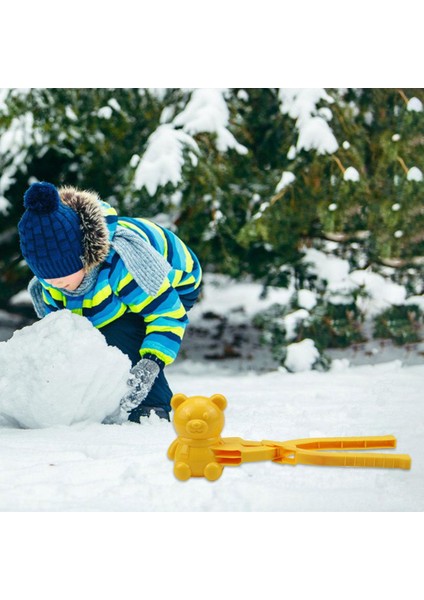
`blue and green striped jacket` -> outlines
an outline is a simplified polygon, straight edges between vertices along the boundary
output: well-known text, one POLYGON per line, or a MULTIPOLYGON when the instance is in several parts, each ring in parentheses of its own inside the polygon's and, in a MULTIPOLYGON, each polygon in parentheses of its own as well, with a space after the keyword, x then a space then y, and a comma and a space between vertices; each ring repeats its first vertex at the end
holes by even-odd
POLYGON ((115 250, 111 249, 105 261, 101 264, 95 287, 82 296, 67 296, 63 291, 48 284, 44 280, 40 280, 43 290, 43 297, 47 313, 64 308, 89 319, 96 328, 100 328, 119 318, 128 311, 141 314, 146 326, 146 334, 140 349, 140 355, 152 358, 162 366, 172 363, 177 356, 188 320, 187 315, 180 298, 198 288, 201 282, 202 272, 198 259, 188 246, 172 232, 146 219, 141 219, 118 217, 116 211, 105 202, 100 202, 107 224, 111 240, 118 224, 129 228, 139 234, 163 256, 172 267, 156 296, 150 296, 140 288, 115 250))

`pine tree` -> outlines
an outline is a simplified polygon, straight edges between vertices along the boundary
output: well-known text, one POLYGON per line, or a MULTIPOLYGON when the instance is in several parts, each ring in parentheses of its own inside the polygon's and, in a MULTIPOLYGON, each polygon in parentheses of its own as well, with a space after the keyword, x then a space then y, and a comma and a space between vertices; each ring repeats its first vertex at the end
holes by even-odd
MULTIPOLYGON (((424 293, 424 205, 423 198, 424 140, 422 133, 424 92, 420 89, 234 89, 222 90, 156 89, 104 89, 39 89, 0 91, 0 305, 6 307, 8 298, 24 287, 31 274, 21 259, 16 226, 22 212, 22 194, 30 182, 36 179, 93 189, 123 213, 153 218, 187 238, 206 269, 241 277, 247 275, 268 285, 291 286, 298 292, 308 289, 317 295, 317 306, 310 311, 309 321, 299 325, 296 340, 311 334, 321 349, 332 344, 345 344, 359 335, 360 315, 356 313, 358 298, 346 298, 344 316, 336 310, 324 283, 304 258, 309 247, 349 260, 351 270, 367 268, 405 286, 409 295, 424 293)), ((395 331, 403 319, 406 334, 411 324, 409 311, 400 311, 395 331)), ((296 300, 283 310, 298 311, 296 300)), ((382 332, 381 322, 374 331, 382 332)))

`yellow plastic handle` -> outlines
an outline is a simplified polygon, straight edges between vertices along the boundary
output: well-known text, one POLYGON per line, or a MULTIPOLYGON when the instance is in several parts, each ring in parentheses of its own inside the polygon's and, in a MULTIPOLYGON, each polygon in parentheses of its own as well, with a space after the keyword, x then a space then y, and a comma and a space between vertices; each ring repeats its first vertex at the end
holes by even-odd
POLYGON ((263 442, 271 445, 275 444, 279 449, 278 454, 273 460, 278 463, 285 464, 304 464, 326 466, 338 466, 384 468, 398 468, 407 470, 411 468, 411 456, 404 454, 364 453, 350 452, 326 452, 321 450, 339 449, 352 450, 375 448, 396 448, 396 438, 391 435, 387 436, 352 437, 340 438, 314 438, 290 441, 281 443, 268 441, 263 442))

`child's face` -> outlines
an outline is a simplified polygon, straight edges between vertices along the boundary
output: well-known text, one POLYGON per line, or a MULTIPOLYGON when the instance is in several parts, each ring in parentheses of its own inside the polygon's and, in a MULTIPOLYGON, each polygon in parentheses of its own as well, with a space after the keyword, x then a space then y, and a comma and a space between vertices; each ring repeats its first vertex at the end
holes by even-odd
POLYGON ((48 284, 53 286, 57 288, 73 291, 77 289, 81 283, 85 275, 85 271, 86 270, 82 269, 77 272, 67 276, 58 278, 50 279, 44 279, 48 284))

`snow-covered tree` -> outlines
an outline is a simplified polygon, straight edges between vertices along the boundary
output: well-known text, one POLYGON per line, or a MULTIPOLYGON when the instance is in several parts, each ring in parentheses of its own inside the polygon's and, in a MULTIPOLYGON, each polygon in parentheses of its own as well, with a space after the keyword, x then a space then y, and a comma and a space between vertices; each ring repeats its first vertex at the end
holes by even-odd
MULTIPOLYGON (((268 285, 288 286, 325 296, 326 286, 305 258, 308 248, 347 260, 351 270, 366 269, 403 285, 409 295, 420 296, 424 290, 424 206, 423 197, 424 147, 422 134, 424 91, 413 89, 274 89, 270 88, 198 89, 24 89, 0 90, 0 305, 5 306, 9 297, 23 288, 31 275, 20 255, 16 226, 22 212, 22 195, 29 183, 42 180, 94 189, 123 213, 151 218, 179 233, 195 250, 205 268, 237 277, 247 275, 268 285)), ((356 317, 352 321, 350 310, 342 337, 346 342, 355 337, 356 317)), ((316 316, 333 313, 325 297, 317 300, 316 316)), ((316 342, 322 347, 338 336, 330 333, 316 342)), ((315 337, 325 333, 325 327, 315 326, 315 337)))

